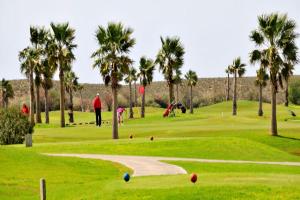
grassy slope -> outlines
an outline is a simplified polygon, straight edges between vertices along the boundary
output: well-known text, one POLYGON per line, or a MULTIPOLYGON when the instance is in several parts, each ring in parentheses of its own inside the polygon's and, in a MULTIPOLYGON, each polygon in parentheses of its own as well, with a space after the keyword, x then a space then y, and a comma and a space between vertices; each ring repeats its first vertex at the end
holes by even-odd
MULTIPOLYGON (((284 166, 225 164, 208 164, 188 162, 171 162, 183 167, 190 172, 197 172, 199 176, 199 181, 195 186, 188 181, 188 175, 170 176, 138 177, 128 183, 124 183, 121 178, 122 174, 129 169, 113 163, 97 160, 90 160, 71 158, 58 158, 48 157, 38 154, 42 152, 67 152, 148 155, 209 158, 216 159, 260 160, 281 161, 300 161, 299 156, 293 155, 300 151, 300 122, 293 120, 284 121, 290 118, 286 108, 278 106, 279 129, 282 137, 274 137, 268 136, 270 105, 264 105, 266 117, 260 118, 256 116, 257 102, 240 101, 237 118, 230 115, 231 106, 230 102, 197 109, 195 115, 179 115, 175 118, 162 119, 162 109, 147 109, 147 119, 125 120, 125 125, 120 128, 120 135, 122 139, 117 141, 108 140, 111 136, 111 127, 106 125, 100 129, 91 125, 80 125, 63 129, 58 128, 59 121, 58 112, 51 112, 51 125, 38 125, 34 137, 34 148, 26 149, 21 145, 14 145, 0 148, 0 199, 38 199, 38 182, 40 177, 45 177, 47 181, 49 199, 200 199, 300 199, 300 168, 284 166), (136 137, 132 140, 127 139, 131 133, 136 137), (156 138, 153 142, 149 141, 151 134, 156 138)), ((92 113, 76 113, 75 118, 78 122, 87 122, 92 121, 94 117, 92 113)), ((103 113, 105 119, 110 119, 112 113, 103 113)), ((294 106, 293 111, 299 114, 300 108, 294 106)))

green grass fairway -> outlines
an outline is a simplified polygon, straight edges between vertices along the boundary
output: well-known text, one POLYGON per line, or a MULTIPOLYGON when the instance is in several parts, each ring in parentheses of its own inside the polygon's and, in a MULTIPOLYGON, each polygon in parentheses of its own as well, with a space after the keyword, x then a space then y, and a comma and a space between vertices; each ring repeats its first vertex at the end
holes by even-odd
MULTIPOLYGON (((278 127, 280 136, 276 137, 269 136, 270 112, 270 104, 264 104, 264 117, 257 117, 257 102, 245 101, 238 101, 238 116, 231 116, 231 101, 197 109, 194 115, 177 113, 175 118, 162 118, 163 109, 155 108, 146 108, 146 119, 138 118, 139 110, 135 109, 135 119, 125 121, 119 130, 120 140, 111 140, 111 125, 104 124, 101 128, 84 123, 94 121, 94 113, 87 113, 75 112, 75 121, 77 125, 59 129, 59 111, 51 112, 49 125, 41 124, 36 125, 33 139, 34 143, 32 148, 26 148, 22 145, 0 146, 0 199, 39 199, 39 179, 45 177, 47 184, 47 199, 125 199, 129 200, 152 199, 185 199, 271 199, 300 199, 300 167, 290 166, 251 164, 201 163, 184 161, 166 161, 182 167, 190 173, 194 172, 198 174, 198 183, 192 184, 189 180, 189 175, 134 177, 127 184, 122 180, 123 172, 133 172, 122 165, 106 161, 75 158, 49 157, 40 153, 81 153, 178 157, 235 160, 268 161, 289 161, 300 162, 300 117, 291 118, 288 110, 292 110, 300 116, 300 107, 292 106, 288 108, 278 104, 278 127), (130 134, 134 135, 134 139, 129 139, 130 134), (150 136, 154 136, 154 141, 150 141, 150 136)), ((112 113, 104 112, 101 118, 110 121, 112 113)))

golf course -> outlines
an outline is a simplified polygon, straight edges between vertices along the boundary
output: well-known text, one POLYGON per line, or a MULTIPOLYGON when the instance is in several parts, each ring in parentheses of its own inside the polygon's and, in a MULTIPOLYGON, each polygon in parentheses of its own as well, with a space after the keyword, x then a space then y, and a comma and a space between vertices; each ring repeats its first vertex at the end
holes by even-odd
MULTIPOLYGON (((33 137, 33 148, 25 148, 24 144, 4 146, 0 146, 0 199, 39 199, 39 178, 45 178, 47 186, 47 199, 216 199, 300 199, 300 167, 270 164, 224 163, 211 163, 187 161, 161 161, 181 167, 189 174, 173 175, 143 176, 131 177, 130 182, 125 182, 122 177, 125 172, 133 175, 133 170, 118 163, 96 159, 89 159, 66 157, 56 157, 45 155, 45 153, 54 153, 118 155, 150 156, 228 160, 284 162, 300 162, 300 125, 298 117, 292 117, 287 110, 291 109, 296 113, 300 113, 300 107, 296 106, 285 107, 278 104, 278 125, 279 137, 269 136, 270 104, 264 104, 265 117, 257 117, 257 102, 245 101, 238 101, 239 116, 231 116, 231 102, 226 102, 196 109, 193 115, 176 111, 176 117, 170 118, 162 118, 163 109, 146 107, 147 118, 125 119, 124 124, 119 127, 120 140, 111 140, 111 124, 105 124, 100 128, 92 124, 84 124, 93 121, 95 114, 78 112, 74 114, 76 125, 70 125, 63 129, 59 128, 59 112, 51 112, 51 119, 50 124, 36 125, 33 137), (199 180, 195 183, 191 183, 189 177, 191 173, 196 173, 199 180)), ((111 121, 111 112, 103 112, 103 120, 111 121)), ((135 114, 139 112, 138 108, 134 110, 135 114)))
POLYGON ((164 0, 160 1, 142 0, 97 0, 83 1, 61 0, 0 0, 0 200, 300 200, 300 27, 300 1, 248 0, 200 0, 164 0))

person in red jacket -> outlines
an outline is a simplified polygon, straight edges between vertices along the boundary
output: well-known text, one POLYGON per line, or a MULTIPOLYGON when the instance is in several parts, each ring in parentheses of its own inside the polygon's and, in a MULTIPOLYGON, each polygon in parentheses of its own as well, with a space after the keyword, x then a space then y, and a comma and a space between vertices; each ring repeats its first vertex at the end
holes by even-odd
POLYGON ((21 110, 22 114, 24 114, 26 116, 30 115, 29 114, 29 109, 25 103, 24 103, 21 110))
POLYGON ((96 116, 96 125, 100 127, 101 125, 101 101, 99 95, 99 93, 97 93, 97 94, 93 101, 93 105, 96 116))

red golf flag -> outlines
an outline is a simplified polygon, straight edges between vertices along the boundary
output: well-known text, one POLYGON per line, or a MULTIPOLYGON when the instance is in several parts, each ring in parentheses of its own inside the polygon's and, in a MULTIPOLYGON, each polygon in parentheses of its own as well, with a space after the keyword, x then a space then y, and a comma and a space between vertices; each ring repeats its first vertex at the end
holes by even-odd
POLYGON ((139 87, 139 92, 140 94, 144 94, 145 90, 146 89, 142 86, 139 87))

